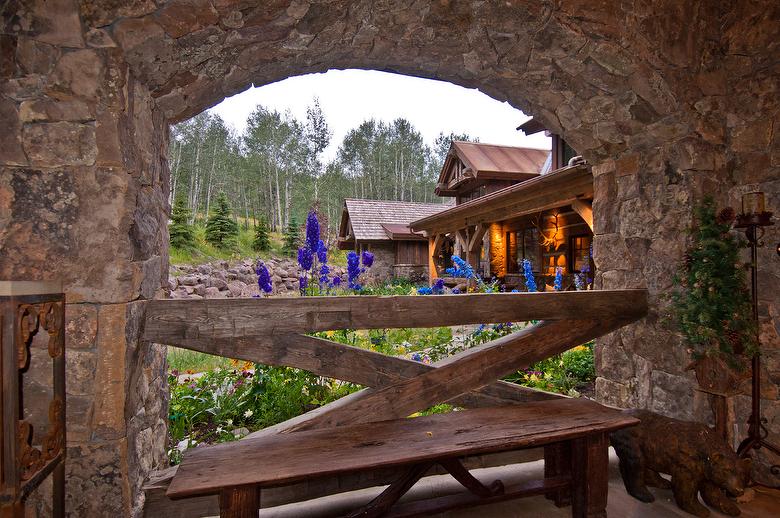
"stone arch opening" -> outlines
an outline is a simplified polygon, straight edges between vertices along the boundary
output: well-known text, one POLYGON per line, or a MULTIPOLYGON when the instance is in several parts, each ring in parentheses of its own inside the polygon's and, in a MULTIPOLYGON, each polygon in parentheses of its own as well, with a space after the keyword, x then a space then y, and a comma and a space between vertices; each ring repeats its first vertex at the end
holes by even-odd
MULTIPOLYGON (((675 263, 682 257, 691 204, 705 192, 734 207, 745 189, 764 189, 777 213, 780 196, 780 134, 774 128, 778 119, 777 8, 771 1, 731 4, 661 0, 649 3, 530 1, 469 3, 440 0, 403 3, 389 1, 221 0, 90 2, 40 0, 11 6, 3 17, 0 110, 8 124, 0 130, 0 244, 8 253, 0 264, 0 274, 8 279, 62 277, 69 301, 70 395, 68 504, 72 512, 88 515, 131 514, 141 508, 140 484, 147 472, 160 464, 158 439, 165 421, 161 351, 138 340, 144 301, 162 295, 167 275, 167 125, 188 117, 253 84, 264 84, 292 75, 334 68, 369 68, 440 79, 479 89, 532 115, 565 138, 594 165, 595 188, 597 285, 603 288, 647 286, 653 308, 645 321, 602 340, 597 359, 599 396, 608 403, 646 407, 679 417, 707 419, 703 397, 693 392, 693 378, 683 370, 688 356, 678 337, 660 324, 659 294, 668 288, 675 263)), ((764 346, 779 351, 777 291, 762 293, 764 346)), ((776 376, 772 380, 767 413, 780 416, 776 376)), ((766 259, 761 270, 772 286, 780 284, 777 268, 766 259)), ((745 401, 736 402, 735 422, 743 422, 745 401)), ((777 242, 777 227, 767 234, 768 242, 777 242)))

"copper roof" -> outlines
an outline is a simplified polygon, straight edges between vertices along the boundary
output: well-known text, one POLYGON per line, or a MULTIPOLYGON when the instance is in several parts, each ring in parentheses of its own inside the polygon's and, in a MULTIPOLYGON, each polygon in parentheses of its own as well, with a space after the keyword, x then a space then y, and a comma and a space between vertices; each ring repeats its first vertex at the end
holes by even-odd
POLYGON ((340 238, 346 238, 344 218, 349 217, 355 240, 389 240, 390 238, 383 225, 401 225, 406 228, 406 232, 411 233, 407 226, 414 220, 427 217, 446 209, 449 206, 442 203, 427 203, 358 199, 346 199, 340 227, 340 238))
POLYGON ((456 151, 461 159, 478 174, 483 172, 538 174, 550 151, 539 149, 497 145, 458 141, 453 141, 452 146, 456 151))
POLYGON ((408 224, 388 224, 386 223, 381 225, 390 240, 410 240, 425 239, 422 232, 415 232, 411 230, 408 224))

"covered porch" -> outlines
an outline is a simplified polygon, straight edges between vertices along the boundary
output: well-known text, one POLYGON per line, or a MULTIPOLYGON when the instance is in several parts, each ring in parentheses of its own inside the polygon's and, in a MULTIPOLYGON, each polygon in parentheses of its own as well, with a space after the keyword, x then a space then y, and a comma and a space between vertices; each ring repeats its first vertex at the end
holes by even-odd
POLYGON ((593 234, 593 178, 589 167, 583 164, 565 167, 502 189, 410 223, 412 230, 423 233, 428 239, 428 265, 430 278, 441 277, 453 254, 467 260, 482 276, 499 278, 509 289, 522 283, 521 266, 524 259, 529 260, 536 275, 540 275, 550 286, 557 267, 562 268, 566 285, 572 285, 574 273, 591 268, 591 246, 593 234))

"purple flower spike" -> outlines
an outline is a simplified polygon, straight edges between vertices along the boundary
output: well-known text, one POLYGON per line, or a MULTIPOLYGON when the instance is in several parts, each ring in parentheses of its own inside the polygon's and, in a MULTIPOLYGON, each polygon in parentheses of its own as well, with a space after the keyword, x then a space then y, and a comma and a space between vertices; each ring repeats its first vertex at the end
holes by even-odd
POLYGON ((341 284, 342 280, 340 276, 337 276, 333 278, 331 282, 334 287, 339 287, 341 284))
POLYGON ((310 211, 307 216, 306 229, 306 246, 311 253, 318 252, 318 246, 320 242, 320 232, 319 223, 315 211, 310 211))
POLYGON ((364 267, 369 268, 372 266, 374 259, 374 254, 371 253, 367 251, 363 251, 361 255, 361 261, 364 267))
POLYGON ((317 247, 316 251, 317 257, 319 262, 323 264, 327 263, 327 248, 322 240, 320 240, 317 247))
POLYGON ((313 260, 313 256, 312 251, 305 247, 303 248, 299 248, 298 253, 298 262, 303 270, 308 271, 312 268, 313 260))
POLYGON ((258 284, 260 288, 264 293, 268 294, 272 292, 273 290, 272 282, 270 274, 267 268, 261 260, 257 265, 256 270, 258 277, 258 284))

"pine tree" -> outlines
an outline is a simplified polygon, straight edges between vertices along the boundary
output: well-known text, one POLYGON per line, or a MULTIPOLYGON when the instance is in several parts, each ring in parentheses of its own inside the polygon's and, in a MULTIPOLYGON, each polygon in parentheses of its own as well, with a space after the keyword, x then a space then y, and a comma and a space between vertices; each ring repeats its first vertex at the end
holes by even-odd
POLYGON ((226 196, 224 192, 220 192, 217 198, 212 211, 206 223, 206 241, 217 248, 222 249, 229 249, 235 247, 239 231, 237 223, 231 217, 231 209, 226 196))
POLYGON ((260 218, 258 225, 255 228, 255 233, 252 246, 254 251, 265 251, 269 250, 271 246, 270 242, 268 226, 264 218, 260 218))
POLYGON ((301 235, 299 225, 293 216, 284 234, 283 239, 284 243, 283 250, 284 255, 295 256, 300 245, 301 235))
POLYGON ((172 221, 169 227, 170 243, 172 247, 180 249, 189 249, 194 247, 195 241, 194 233, 192 227, 188 222, 192 212, 189 210, 183 197, 177 197, 173 208, 171 217, 172 221))

